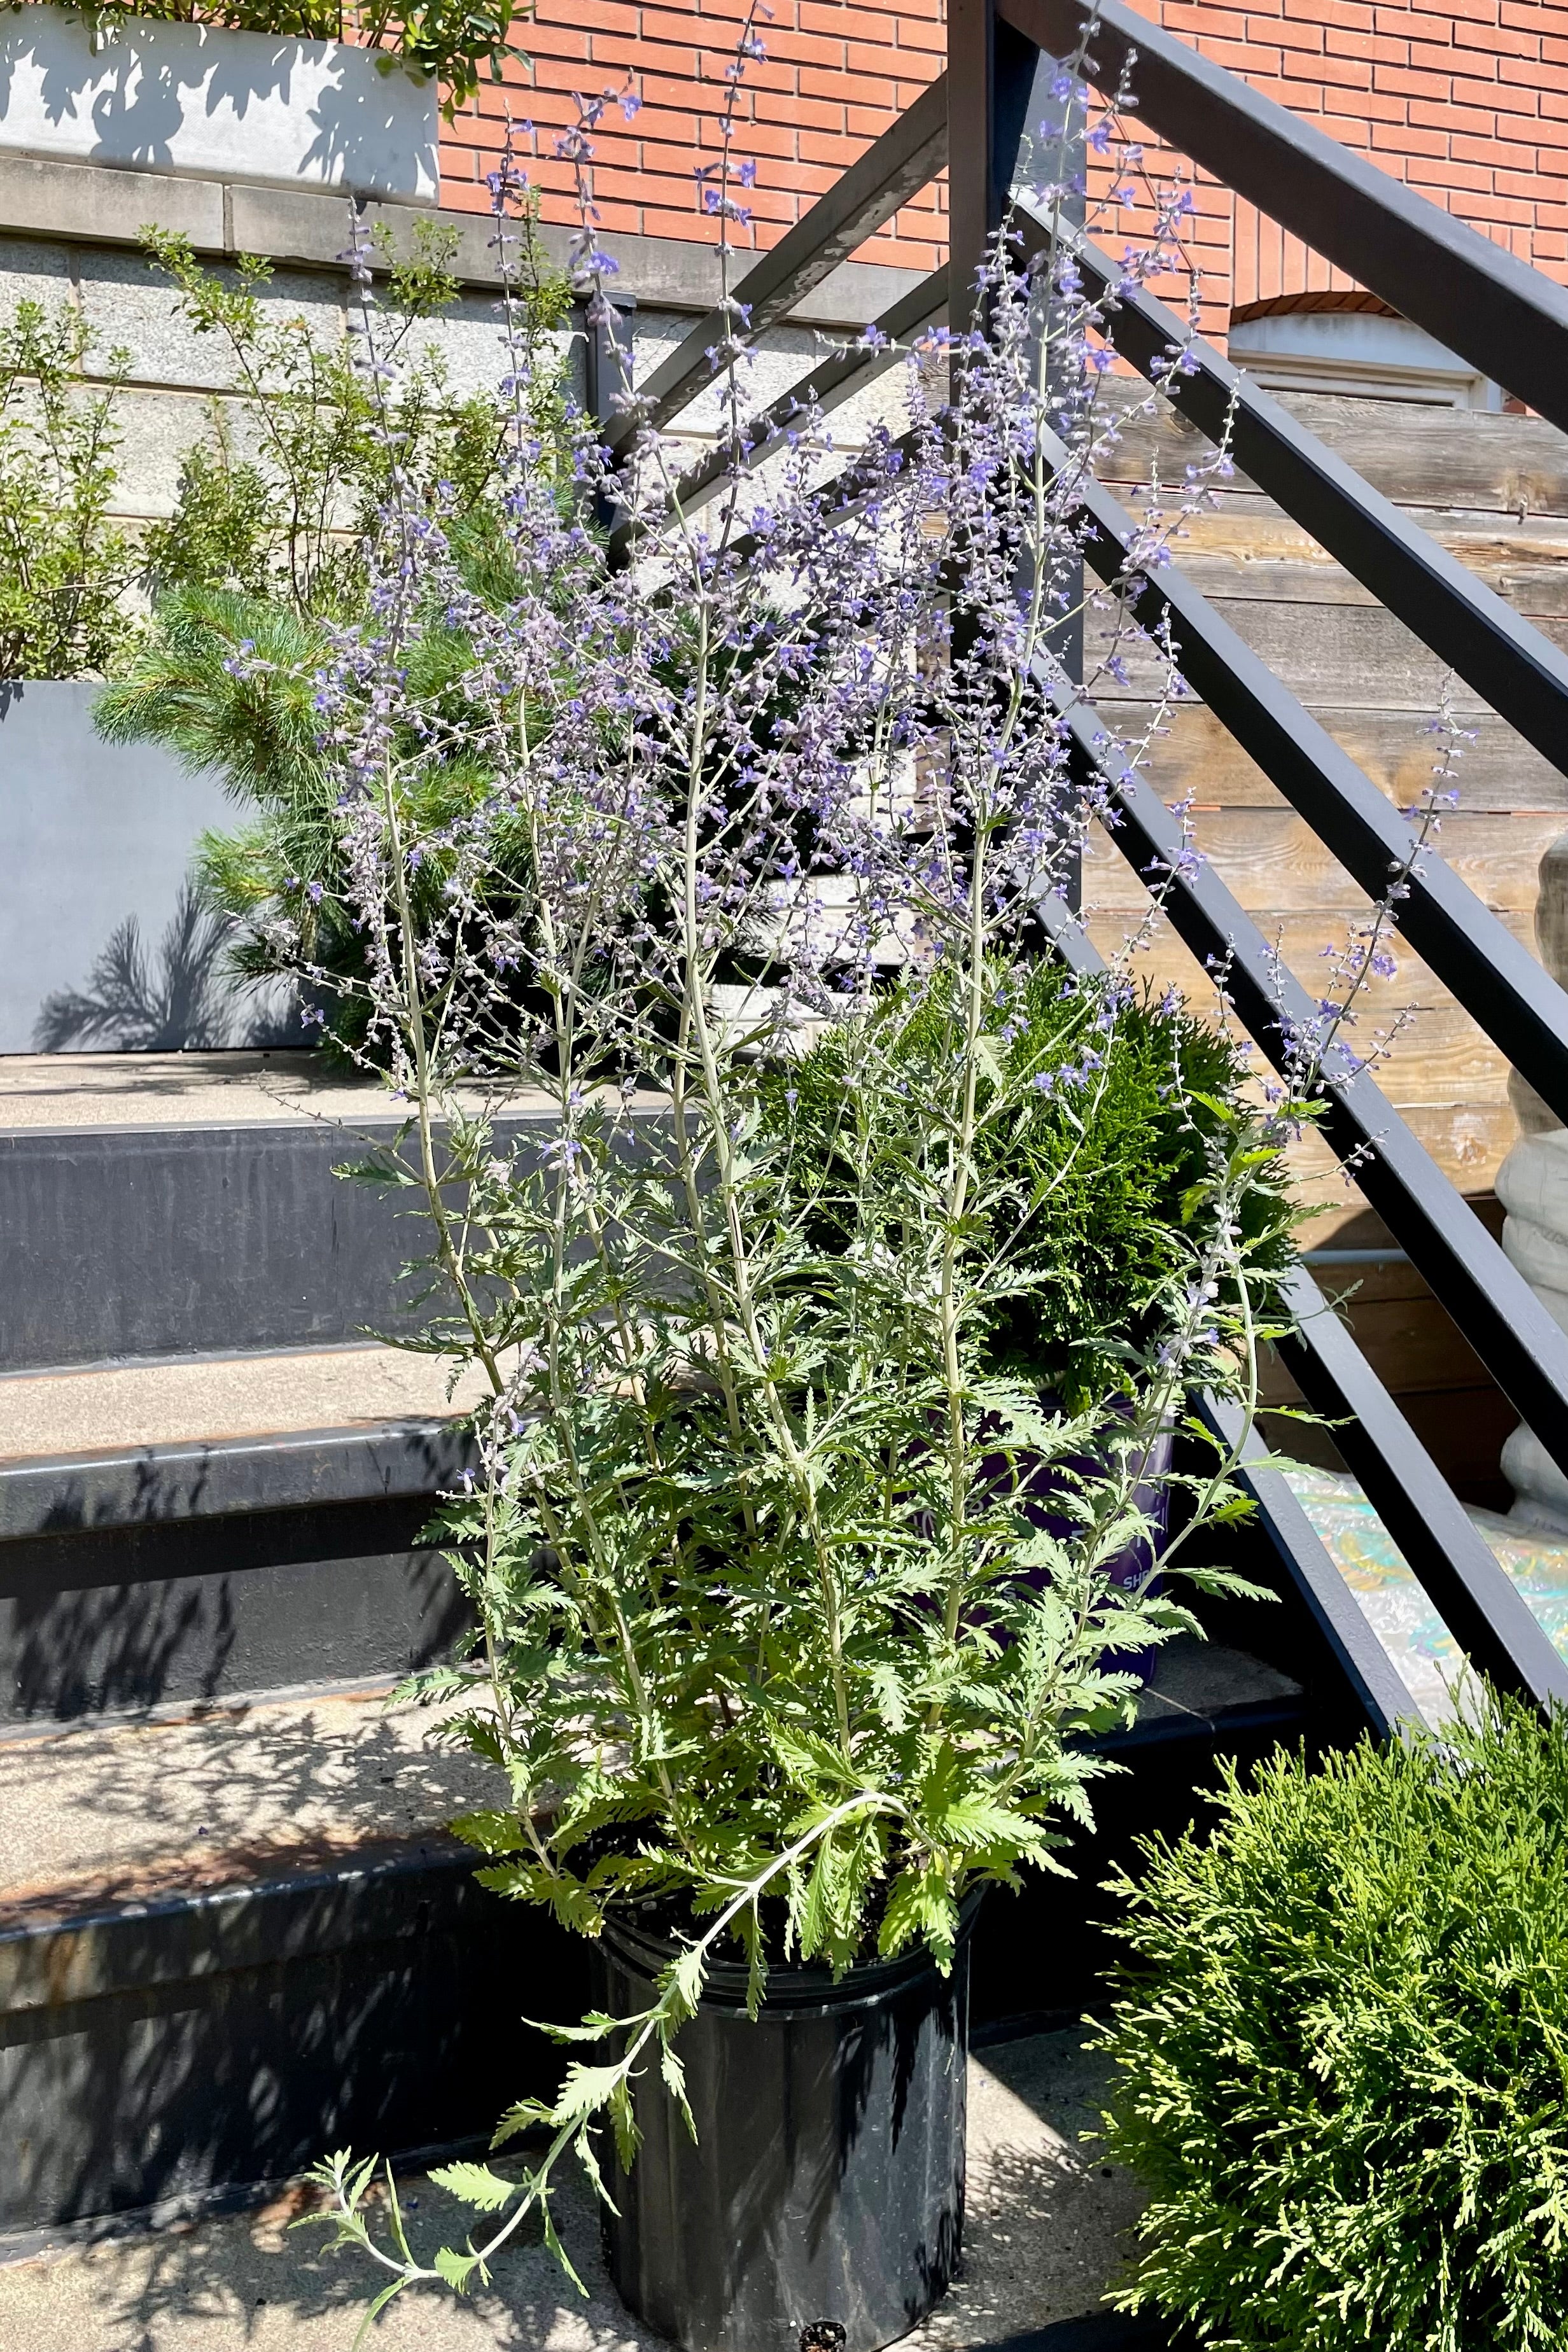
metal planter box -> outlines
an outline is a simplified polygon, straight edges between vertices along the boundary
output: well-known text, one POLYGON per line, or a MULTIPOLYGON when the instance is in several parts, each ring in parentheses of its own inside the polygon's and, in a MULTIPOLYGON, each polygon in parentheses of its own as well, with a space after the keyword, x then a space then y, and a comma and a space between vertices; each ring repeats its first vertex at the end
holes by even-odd
POLYGON ((98 738, 90 713, 100 688, 90 682, 0 682, 0 821, 6 849, 0 869, 0 1055, 40 1051, 172 1051, 198 1047, 275 1045, 300 1042, 288 991, 243 992, 226 977, 223 924, 195 903, 186 880, 197 838, 205 829, 234 824, 240 814, 215 777, 191 774, 157 745, 113 746, 98 738))
POLYGON ((434 205, 438 194, 437 85, 399 69, 384 70, 377 53, 341 42, 303 40, 183 23, 119 17, 94 36, 81 18, 61 8, 28 5, 0 14, 0 152, 300 189, 338 189, 395 201, 434 205))

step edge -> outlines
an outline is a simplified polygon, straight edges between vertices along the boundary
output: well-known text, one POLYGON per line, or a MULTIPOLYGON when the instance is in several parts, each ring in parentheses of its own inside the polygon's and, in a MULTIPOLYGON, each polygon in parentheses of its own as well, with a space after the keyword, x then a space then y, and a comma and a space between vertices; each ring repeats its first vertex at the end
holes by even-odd
MULTIPOLYGON (((270 1874, 195 1887, 116 1896, 100 1882, 11 1895, 0 1902, 0 2014, 59 2007, 160 1983, 188 1980, 363 1940, 366 1923, 331 1919, 333 1900, 351 1910, 395 1889, 384 1934, 391 1940, 429 1931, 406 1902, 406 1881, 423 1874, 455 1888, 453 1902, 490 1899, 473 1876, 483 1862, 443 1826, 392 1839, 354 1839, 328 1859, 320 1845, 297 1851, 294 1868, 282 1867, 278 1849, 256 1855, 255 1865, 274 1864, 270 1874), (132 1967, 130 1947, 149 1924, 164 1923, 172 1965, 132 1967), (31 1917, 7 1916, 28 1901, 53 1906, 31 1917), (291 1933, 283 1912, 292 1906, 299 1923, 291 1933), (113 1966, 115 1945, 126 1948, 113 1966), (323 1915, 312 1921, 310 1904, 323 1915)), ((1126 1740, 1139 1748, 1184 1742, 1216 1748, 1226 1738, 1295 1727, 1310 1718, 1305 1696, 1293 1701, 1273 1699, 1178 1719, 1154 1741, 1126 1740)), ((1094 1741, 1095 1751, 1114 1753, 1123 1742, 1112 1732, 1094 1741)), ((210 1857, 213 1868, 243 1862, 240 1849, 210 1857)), ((146 1878, 168 1864, 145 1864, 146 1878)))
MULTIPOLYGON (((100 1883, 38 1891, 37 1916, 16 1916, 26 1894, 0 1902, 0 2020, 50 2014, 60 2031, 70 2030, 70 2012, 97 2001, 303 1959, 366 1943, 409 1941, 436 1931, 441 1922, 430 1916, 431 1899, 452 1915, 499 1901, 473 1877, 483 1859, 439 1826, 414 1835, 352 1842, 333 1858, 320 1846, 297 1852, 292 1868, 282 1852, 257 1854, 258 1875, 171 1891, 117 1896, 100 1883), (424 1906, 409 1900, 410 1882, 429 1882, 424 1906)), ((243 1858, 233 1849, 211 1860, 219 1868, 243 1858)))
POLYGON ((155 1528, 247 1514, 438 1495, 458 1484, 476 1457, 466 1414, 455 1412, 222 1438, 193 1439, 98 1452, 0 1459, 0 1545, 47 1538, 69 1542, 127 1527, 155 1528), (149 1480, 167 1479, 170 1492, 150 1496, 149 1480))

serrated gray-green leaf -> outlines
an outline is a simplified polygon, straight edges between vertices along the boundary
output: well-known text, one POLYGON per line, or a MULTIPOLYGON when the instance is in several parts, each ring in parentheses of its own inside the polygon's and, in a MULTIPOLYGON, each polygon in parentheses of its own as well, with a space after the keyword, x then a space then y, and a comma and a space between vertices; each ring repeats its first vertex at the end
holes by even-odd
POLYGON ((437 2251, 433 2258, 433 2266, 445 2282, 459 2294, 466 2293, 473 2274, 479 2266, 479 2257, 471 2253, 464 2254, 444 2247, 437 2251))
POLYGON ((485 2211, 500 2210, 519 2193, 518 2186, 478 2162, 463 2161, 431 2168, 428 2177, 435 2184, 467 2204, 485 2211))
POLYGON ((617 2063, 594 2067, 574 2061, 568 2069, 552 2113, 552 2120, 560 2125, 582 2120, 595 2114, 625 2087, 624 2071, 617 2063))

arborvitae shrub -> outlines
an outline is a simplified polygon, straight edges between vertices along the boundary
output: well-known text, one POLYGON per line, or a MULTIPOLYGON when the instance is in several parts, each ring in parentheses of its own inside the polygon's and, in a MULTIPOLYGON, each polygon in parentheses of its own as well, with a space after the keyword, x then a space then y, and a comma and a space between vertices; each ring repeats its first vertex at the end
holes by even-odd
MULTIPOLYGON (((982 1124, 976 1155, 995 1181, 986 1190, 1001 1213, 972 1219, 972 1246, 999 1267, 988 1350, 993 1367, 1054 1389, 1075 1409, 1121 1383, 1130 1345, 1144 1338, 1150 1312, 1188 1255, 1187 1217, 1247 1066, 1230 1038, 1173 1001, 1163 1003, 1109 982, 1078 979, 1043 960, 1009 973, 993 1013, 1001 1056, 1010 1068, 1037 1071, 1037 1087, 1003 1119, 982 1124), (1010 1294, 1006 1276, 1025 1276, 1027 1287, 1010 1294)), ((790 1132, 797 1167, 813 1156, 820 1168, 816 1228, 823 1246, 838 1249, 869 1237, 896 1249, 901 1184, 910 1140, 892 1102, 869 1103, 856 1078, 853 1044, 831 1030, 812 1051, 763 1078, 763 1125, 790 1132)), ((1296 1208, 1282 1159, 1259 1166, 1240 1213, 1239 1243, 1253 1271, 1271 1274, 1293 1263, 1296 1208)), ((942 1056, 952 1050, 926 1013, 910 1013, 898 992, 880 1006, 910 1097, 940 1094, 950 1082, 942 1056)))
POLYGON ((1366 2344, 1396 2352, 1504 2352, 1564 2343, 1568 2324, 1568 1719, 1546 1723, 1506 1702, 1487 1721, 1412 1745, 1363 1746, 1317 1769, 1281 1755, 1245 1786, 1229 1771, 1216 1797, 1218 1822, 1174 1843, 1151 1843, 1140 1882, 1121 1879, 1131 1956, 1102 2043, 1114 2063, 1108 2146, 1151 2189, 1137 2275, 1120 2299, 1188 2317, 1205 2347, 1318 2352, 1366 2344))

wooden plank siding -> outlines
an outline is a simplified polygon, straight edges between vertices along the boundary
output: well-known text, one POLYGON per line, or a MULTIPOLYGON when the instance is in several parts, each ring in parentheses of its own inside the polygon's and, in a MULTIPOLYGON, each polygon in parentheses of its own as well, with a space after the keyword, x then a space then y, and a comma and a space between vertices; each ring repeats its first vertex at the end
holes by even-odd
MULTIPOLYGON (((1443 701, 1444 666, 1239 472, 1184 530, 1174 555, 1184 572, 1384 792, 1408 806, 1429 781, 1438 746, 1430 730, 1443 701)), ((1568 646, 1568 439, 1535 417, 1293 394, 1288 403, 1314 431, 1554 640, 1568 646)), ((1367 913, 1367 898, 1201 701, 1173 707, 1151 749, 1147 771, 1167 800, 1190 799, 1194 842, 1309 988, 1324 970, 1321 955, 1367 913)), ((1438 1163, 1496 1225, 1495 1172, 1518 1132, 1505 1058, 1418 959, 1395 940, 1398 975, 1366 991, 1361 1035, 1411 1013, 1381 1074, 1385 1091, 1438 1163)), ((1324 1286, 1342 1297, 1358 1337, 1446 1468, 1471 1497, 1506 1503, 1496 1454, 1515 1417, 1412 1268, 1398 1264, 1322 1270, 1324 1286)), ((1458 807, 1443 822, 1439 848, 1479 896, 1532 950, 1540 858, 1568 825, 1568 781, 1456 681, 1450 707, 1476 737, 1457 764, 1458 807)), ((1159 423, 1132 418, 1101 472, 1130 508, 1146 503, 1152 479, 1175 483, 1208 449, 1199 435, 1167 414, 1159 423)), ((1304 1190, 1321 1211, 1306 1235, 1309 1247, 1384 1247, 1390 1239, 1320 1146, 1300 1152, 1304 1190)), ((1086 856, 1085 895, 1101 946, 1110 946, 1148 911, 1148 897, 1118 850, 1101 835, 1086 856)), ((1128 658, 1129 686, 1099 696, 1129 737, 1147 728, 1159 666, 1152 651, 1128 658)), ((1211 985, 1163 925, 1142 963, 1154 981, 1176 980, 1200 1001, 1211 985)), ((1089 660, 1113 624, 1091 617, 1089 660)), ((1323 1438, 1289 1443, 1321 1456, 1323 1438)))

